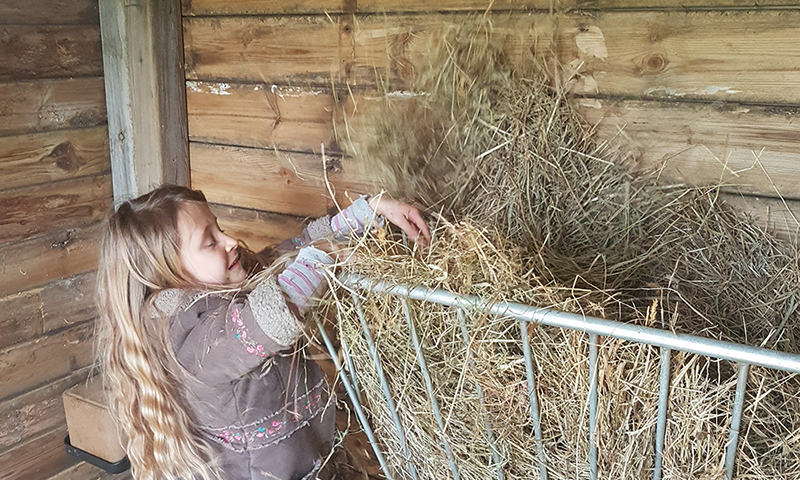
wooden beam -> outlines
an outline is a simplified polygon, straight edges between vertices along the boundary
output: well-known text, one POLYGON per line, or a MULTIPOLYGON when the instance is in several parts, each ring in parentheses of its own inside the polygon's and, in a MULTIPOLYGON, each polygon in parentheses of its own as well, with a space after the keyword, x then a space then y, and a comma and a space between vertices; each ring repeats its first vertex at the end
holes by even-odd
POLYGON ((52 282, 43 287, 41 293, 41 314, 45 334, 83 322, 93 320, 97 314, 95 293, 96 277, 96 272, 92 271, 52 282))
POLYGON ((318 15, 291 17, 224 17, 220 18, 188 17, 184 21, 187 79, 222 79, 235 78, 243 81, 258 82, 288 81, 294 79, 308 81, 320 85, 330 85, 331 79, 341 80, 345 74, 340 63, 352 55, 352 46, 340 40, 340 15, 318 15))
POLYGON ((749 105, 629 100, 609 100, 579 99, 574 101, 589 125, 596 125, 599 139, 619 144, 633 154, 642 169, 658 169, 664 181, 676 181, 697 186, 724 185, 727 190, 774 197, 781 195, 788 198, 800 199, 800 186, 797 181, 797 169, 800 164, 800 151, 797 146, 800 121, 797 116, 797 109, 792 107, 764 107, 749 105))
POLYGON ((102 220, 107 213, 108 206, 111 202, 111 191, 110 178, 107 174, 95 177, 83 177, 54 184, 50 183, 38 186, 9 190, 0 192, 0 242, 6 242, 26 239, 32 236, 52 233, 68 228, 79 228, 102 220))
MULTIPOLYGON (((317 217, 325 215, 334 205, 324 181, 322 156, 303 154, 292 154, 261 149, 228 147, 191 143, 192 167, 192 186, 203 191, 211 202, 302 217, 317 217)), ((350 165, 337 158, 329 158, 328 177, 337 200, 346 206, 361 193, 369 193, 369 178, 346 170, 350 165)))
POLYGON ((80 462, 72 467, 59 473, 49 478, 48 480, 74 480, 78 479, 83 480, 132 480, 131 469, 119 474, 109 473, 104 471, 99 468, 85 462, 80 462))
POLYGON ((82 228, 72 229, 9 244, 0 244, 0 297, 11 295, 44 285, 53 281, 89 271, 97 268, 101 227, 99 223, 82 228))
POLYGON ((2 465, 3 480, 48 480, 54 475, 77 463, 77 459, 68 455, 65 451, 63 441, 67 431, 66 424, 62 424, 39 436, 0 453, 0 465, 2 465))
POLYGON ((77 177, 98 175, 110 172, 107 129, 104 125, 87 129, 65 130, 5 137, 0 137, 0 177, 2 181, 0 190, 50 183, 77 177))
MULTIPOLYGON (((467 11, 484 12, 488 9, 495 10, 549 10, 552 4, 551 0, 441 0, 433 3, 428 0, 337 0, 294 0, 290 2, 271 2, 260 0, 183 0, 185 16, 264 15, 310 14, 368 12, 420 12, 425 13, 447 11, 467 11)), ((554 3, 553 7, 562 9, 575 8, 575 0, 561 0, 554 3)))
POLYGON ((51 428, 63 425, 66 420, 61 396, 65 390, 81 382, 85 381, 92 371, 92 367, 86 367, 46 385, 10 399, 0 402, 0 451, 15 444, 21 443, 51 428))
MULTIPOLYGON (((36 289, 0 299, 0 349, 21 341, 29 340, 42 333, 43 324, 40 311, 41 301, 41 289, 36 289)), ((0 427, 0 438, 4 437, 2 427, 0 427)))
POLYGON ((95 328, 91 322, 85 322, 51 335, 40 337, 32 341, 15 345, 0 351, 0 393, 2 399, 9 399, 32 388, 46 384, 90 365, 94 359, 94 348, 92 340, 95 328))
POLYGON ((188 126, 190 139, 194 141, 320 153, 320 144, 324 144, 329 151, 337 150, 333 141, 333 117, 335 109, 334 99, 327 89, 315 88, 284 87, 262 84, 235 84, 187 81, 188 126))
POLYGON ((800 105, 800 89, 786 87, 800 84, 800 41, 800 11, 739 10, 733 11, 667 11, 600 12, 597 16, 572 16, 562 19, 558 40, 559 58, 567 77, 576 76, 577 82, 571 86, 574 93, 592 95, 597 93, 631 98, 636 97, 715 100, 800 105))
POLYGON ((12 25, 31 24, 39 25, 46 24, 72 24, 95 25, 99 24, 97 0, 27 0, 23 1, 6 1, 0 2, 0 24, 8 24, 12 25))
POLYGON ((0 84, 0 110, 3 120, 0 126, 0 135, 11 135, 59 129, 92 127, 106 124, 106 114, 103 77, 84 77, 83 78, 32 80, 21 82, 0 84))
MULTIPOLYGON (((374 86, 379 78, 400 83, 412 81, 415 69, 423 66, 430 41, 472 18, 470 14, 439 14, 351 15, 334 15, 262 17, 190 17, 185 19, 187 79, 222 82, 310 85, 328 88, 331 83, 374 86)), ((503 48, 510 62, 516 65, 525 65, 533 59, 531 51, 544 52, 550 48, 554 27, 554 17, 543 13, 502 14, 493 19, 493 30, 499 35, 505 34, 503 48)))
POLYGON ((112 170, 115 200, 119 201, 140 195, 163 183, 189 185, 188 147, 183 70, 180 10, 177 0, 110 0, 100 2, 100 15, 106 92, 115 92, 107 97, 107 103, 112 170))
POLYGON ((0 81, 10 81, 39 78, 59 78, 103 75, 100 37, 97 27, 92 25, 60 26, 22 26, 12 25, 2 27, 2 48, 0 48, 0 81))
POLYGON ((725 9, 740 8, 750 10, 766 7, 794 7, 798 5, 797 0, 746 0, 577 0, 577 8, 590 10, 633 9, 645 9, 649 10, 662 9, 686 10, 697 9, 725 9))
POLYGON ((0 298, 0 349, 22 341, 30 340, 40 335, 93 319, 96 315, 94 289, 96 272, 88 272, 52 282, 45 285, 18 294, 0 298))

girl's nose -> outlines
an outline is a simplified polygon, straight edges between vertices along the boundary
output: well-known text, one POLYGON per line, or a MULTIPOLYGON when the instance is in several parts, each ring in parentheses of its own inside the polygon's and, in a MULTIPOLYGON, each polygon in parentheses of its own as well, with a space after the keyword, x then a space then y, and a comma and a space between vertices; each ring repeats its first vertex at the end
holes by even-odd
POLYGON ((235 239, 225 234, 223 234, 227 252, 232 250, 238 246, 238 241, 235 239))

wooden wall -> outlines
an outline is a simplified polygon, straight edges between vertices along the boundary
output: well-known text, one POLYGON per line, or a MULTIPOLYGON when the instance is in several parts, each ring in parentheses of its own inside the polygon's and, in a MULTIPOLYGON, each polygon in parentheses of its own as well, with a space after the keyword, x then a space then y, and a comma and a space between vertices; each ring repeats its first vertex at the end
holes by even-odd
MULTIPOLYGON (((637 154, 642 168, 659 167, 664 178, 700 185, 722 181, 731 201, 755 214, 761 223, 787 238, 794 238, 798 224, 786 207, 800 214, 800 149, 798 145, 800 98, 800 0, 765 0, 755 9, 749 0, 499 0, 491 3, 496 29, 512 34, 508 46, 511 57, 521 61, 533 49, 553 51, 563 66, 560 82, 568 82, 586 122, 597 125, 601 138, 623 139, 637 154)), ((256 248, 296 232, 301 217, 320 215, 330 206, 322 177, 321 144, 333 158, 340 154, 336 141, 337 122, 346 117, 355 123, 375 93, 376 73, 392 79, 394 87, 401 91, 418 62, 428 33, 440 25, 455 24, 490 5, 486 0, 297 0, 288 3, 263 0, 183 0, 189 136, 193 186, 203 189, 217 206, 221 221, 256 248)), ((345 189, 357 190, 364 181, 348 170, 347 159, 336 161, 330 177, 340 196, 345 189)))
POLYGON ((0 478, 8 480, 77 479, 107 478, 101 470, 67 456, 63 445, 66 429, 61 392, 88 377, 93 359, 93 292, 98 249, 98 223, 111 206, 111 181, 97 0, 7 0, 0 3, 0 262, 0 478))

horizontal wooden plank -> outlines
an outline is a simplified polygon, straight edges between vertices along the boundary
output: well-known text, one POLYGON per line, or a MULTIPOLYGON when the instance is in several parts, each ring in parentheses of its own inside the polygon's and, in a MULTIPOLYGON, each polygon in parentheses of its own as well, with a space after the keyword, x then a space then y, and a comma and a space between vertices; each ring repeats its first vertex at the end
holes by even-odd
MULTIPOLYGON (((191 143, 190 148, 192 171, 192 187, 203 191, 210 202, 234 206, 299 216, 319 217, 325 215, 334 204, 330 197, 325 183, 321 156, 302 154, 292 154, 261 149, 228 147, 191 143)), ((348 195, 357 197, 361 193, 365 193, 365 180, 341 168, 344 163, 336 159, 329 159, 329 179, 338 201, 349 204, 348 195)))
POLYGON ((578 80, 572 87, 573 93, 592 94, 596 93, 631 97, 688 98, 734 101, 800 104, 800 90, 785 87, 800 84, 800 41, 800 10, 772 11, 747 11, 667 12, 601 12, 596 17, 576 16, 563 19, 559 33, 559 57, 569 76, 577 71, 578 80))
POLYGON ((567 9, 574 7, 576 2, 571 0, 558 0, 554 2, 547 0, 499 0, 495 1, 477 0, 444 0, 433 2, 426 0, 357 0, 358 12, 414 12, 471 11, 484 12, 488 10, 548 10, 552 7, 567 9))
POLYGON ((41 314, 43 318, 44 332, 49 332, 94 319, 97 313, 95 298, 96 272, 92 271, 49 283, 42 288, 41 297, 41 314))
POLYGON ((15 444, 23 442, 49 429, 63 425, 66 421, 62 398, 62 393, 67 389, 85 380, 89 376, 92 366, 70 373, 66 376, 44 386, 0 403, 0 451, 15 444))
POLYGON ((232 78, 250 81, 303 79, 329 85, 330 78, 340 78, 340 64, 352 55, 351 48, 345 43, 340 45, 339 16, 321 16, 208 18, 192 17, 184 19, 184 36, 186 75, 188 79, 225 79, 232 78))
MULTIPOLYGON (((357 2, 348 0, 294 0, 290 2, 266 2, 262 0, 183 0, 183 14, 188 16, 211 15, 303 14, 371 12, 422 12, 445 11, 474 11, 483 12, 487 10, 549 10, 552 3, 548 0, 499 0, 491 2, 484 0, 444 0, 433 3, 427 0, 358 0, 357 2)), ((575 7, 575 2, 563 0, 555 3, 562 9, 575 7)))
POLYGON ((4 119, 0 127, 0 136, 59 129, 92 127, 106 123, 106 112, 103 77, 84 77, 86 78, 33 80, 28 82, 0 83, 0 110, 4 119))
POLYGON ((319 152, 321 143, 330 151, 336 150, 333 139, 334 98, 327 90, 318 88, 279 87, 254 84, 233 84, 187 81, 188 126, 190 139, 205 142, 311 152, 319 152))
POLYGON ((0 298, 35 288, 56 280, 97 269, 99 253, 100 224, 94 224, 86 227, 71 229, 18 242, 0 245, 0 298))
POLYGON ((52 24, 76 24, 99 25, 98 6, 98 0, 28 0, 24 1, 14 0, 0 2, 0 24, 10 25, 27 24, 31 25, 52 24))
POLYGON ((112 204, 111 174, 92 177, 81 177, 56 183, 3 191, 0 192, 0 242, 5 242, 25 239, 31 236, 51 233, 65 229, 81 227, 102 220, 112 204))
POLYGON ((102 76, 102 56, 99 26, 5 26, 2 30, 2 41, 3 47, 0 51, 0 81, 19 80, 37 78, 102 76))
POLYGON ((105 125, 86 129, 62 130, 42 133, 0 137, 0 166, 1 190, 41 184, 79 177, 97 175, 109 172, 110 168, 108 131, 105 125))
MULTIPOLYGON (((374 85, 379 78, 408 84, 416 69, 423 65, 431 40, 442 38, 445 33, 469 20, 470 16, 465 14, 441 14, 409 15, 365 15, 356 17, 355 21, 348 15, 257 17, 188 18, 184 20, 187 78, 194 80, 277 83, 328 86, 333 82, 346 82, 350 84, 374 85)), ((509 60, 517 66, 532 60, 532 47, 544 52, 549 48, 553 34, 554 19, 546 14, 519 13, 514 15, 504 14, 494 18, 493 27, 509 60)))
POLYGON ((65 452, 63 441, 67 432, 65 424, 4 452, 0 453, 0 465, 2 465, 3 480, 45 480, 77 463, 77 459, 70 456, 65 452))
POLYGON ((294 216, 273 213, 256 210, 239 208, 226 205, 211 204, 212 211, 218 218, 221 228, 230 236, 244 242, 251 250, 258 252, 268 247, 272 247, 286 239, 294 237, 301 233, 305 223, 303 218, 294 216))
POLYGON ((95 285, 96 272, 89 272, 61 280, 57 280, 41 287, 0 299, 0 349, 19 342, 32 339, 41 334, 67 327, 74 324, 91 320, 96 316, 96 309, 93 290, 95 285))
POLYGON ((0 399, 8 399, 28 390, 48 383, 81 369, 91 364, 94 358, 94 348, 92 339, 94 331, 93 323, 89 322, 77 325, 55 334, 41 337, 34 340, 9 347, 0 351, 0 399))
POLYGON ((737 8, 752 9, 762 7, 794 7, 798 6, 797 0, 760 0, 756 3, 751 0, 578 0, 577 8, 590 10, 595 9, 609 10, 614 9, 674 9, 679 10, 702 9, 714 9, 737 8))
POLYGON ((600 139, 614 140, 632 150, 643 168, 658 168, 662 177, 693 185, 727 185, 727 189, 775 197, 780 194, 788 198, 800 199, 800 186, 797 181, 797 173, 800 166, 800 151, 797 147, 800 129, 800 119, 797 108, 765 107, 673 102, 621 101, 603 101, 588 99, 576 101, 583 117, 592 125, 596 124, 600 139))
POLYGON ((36 185, 73 178, 104 174, 111 170, 108 146, 108 130, 105 126, 75 130, 64 130, 7 137, 0 137, 0 176, 3 180, 0 190, 36 185))
POLYGON ((132 480, 131 470, 118 474, 108 473, 101 469, 85 462, 80 462, 75 465, 49 478, 48 480, 132 480))
POLYGON ((723 194, 724 200, 738 210, 748 213, 754 220, 757 226, 771 233, 780 239, 799 245, 800 235, 800 201, 794 200, 783 200, 779 198, 772 198, 753 196, 747 196, 731 194, 723 194))
MULTIPOLYGON (((35 289, 30 291, 0 299, 0 349, 22 341, 31 339, 41 334, 43 330, 43 325, 40 308, 41 304, 41 289, 35 289)), ((2 437, 2 431, 0 431, 0 437, 2 437)))
POLYGON ((293 0, 289 1, 239 0, 228 1, 224 0, 182 0, 182 14, 186 16, 211 15, 244 15, 267 14, 312 14, 326 13, 332 14, 348 11, 347 4, 356 5, 352 0, 293 0))
MULTIPOLYGON (((340 0, 294 0, 290 2, 280 2, 256 0, 183 0, 183 14, 187 16, 258 15, 304 14, 335 13, 414 12, 475 11, 473 12, 521 10, 541 10, 548 11, 552 8, 557 12, 576 10, 652 9, 672 9, 747 8, 752 9, 755 4, 752 0, 558 0, 554 2, 547 0, 497 0, 492 2, 485 0, 444 0, 433 3, 428 0, 360 0, 356 1, 340 0)), ((758 0, 757 7, 798 7, 797 0, 758 0)))

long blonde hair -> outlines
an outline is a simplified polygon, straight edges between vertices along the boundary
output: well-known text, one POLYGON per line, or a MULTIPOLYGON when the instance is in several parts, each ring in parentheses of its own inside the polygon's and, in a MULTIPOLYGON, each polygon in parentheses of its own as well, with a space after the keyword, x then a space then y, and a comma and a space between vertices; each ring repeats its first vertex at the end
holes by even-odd
POLYGON ((181 205, 187 203, 207 204, 202 192, 168 184, 133 200, 124 202, 109 218, 103 235, 97 286, 99 317, 98 347, 106 384, 111 394, 111 409, 128 437, 127 451, 135 478, 144 480, 211 479, 220 478, 207 443, 201 439, 184 405, 178 384, 183 372, 175 357, 169 338, 167 320, 154 315, 153 301, 156 293, 169 288, 191 288, 199 286, 181 266, 178 247, 177 221, 181 205))

